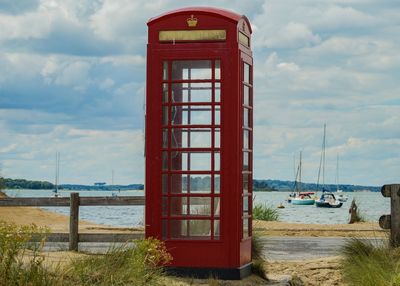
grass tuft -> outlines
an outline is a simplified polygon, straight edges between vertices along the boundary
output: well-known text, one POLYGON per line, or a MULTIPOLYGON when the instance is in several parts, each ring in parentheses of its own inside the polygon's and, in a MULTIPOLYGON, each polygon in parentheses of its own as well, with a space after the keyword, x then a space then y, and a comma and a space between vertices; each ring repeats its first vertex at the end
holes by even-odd
POLYGON ((381 245, 383 244, 374 243, 369 240, 354 238, 348 240, 341 251, 343 258, 342 263, 344 280, 350 285, 354 285, 373 286, 378 285, 391 286, 400 285, 400 250, 390 248, 388 244, 381 245))
POLYGON ((68 276, 75 279, 76 284, 81 285, 159 285, 162 274, 162 265, 168 264, 172 259, 170 255, 166 250, 165 245, 161 242, 155 239, 136 240, 134 248, 129 248, 125 246, 113 247, 105 255, 92 255, 84 258, 73 260, 68 271, 68 276))
POLYGON ((23 226, 19 226, 15 224, 0 221, 0 285, 29 285, 36 286, 59 285, 61 278, 47 270, 43 264, 44 258, 38 254, 43 247, 48 231, 46 228, 37 227, 36 225, 23 226), (34 234, 39 236, 41 239, 41 243, 37 244, 33 244, 29 242, 34 234), (23 261, 24 256, 30 257, 27 261, 23 261))
POLYGON ((252 273, 262 278, 267 281, 269 280, 266 274, 265 267, 265 261, 262 259, 256 259, 252 261, 252 267, 251 265, 252 271, 252 273))
POLYGON ((271 206, 267 206, 266 204, 258 204, 253 207, 253 218, 257 220, 270 221, 275 221, 279 220, 279 213, 277 209, 271 206))

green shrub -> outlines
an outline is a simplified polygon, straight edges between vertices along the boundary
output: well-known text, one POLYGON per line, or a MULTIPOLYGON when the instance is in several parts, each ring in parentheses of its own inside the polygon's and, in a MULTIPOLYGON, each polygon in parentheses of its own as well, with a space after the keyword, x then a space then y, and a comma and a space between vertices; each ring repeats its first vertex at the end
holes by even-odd
POLYGON ((391 286, 400 285, 400 249, 391 249, 388 244, 382 245, 374 244, 369 240, 364 240, 357 238, 353 238, 348 240, 342 249, 341 252, 343 256, 342 264, 343 268, 343 279, 350 285, 376 286, 374 285, 391 286))
POLYGON ((0 286, 17 285, 41 285, 57 285, 60 278, 47 270, 43 265, 44 258, 39 255, 39 251, 43 247, 48 230, 45 228, 41 228, 34 225, 24 226, 20 226, 10 223, 0 222, 0 286), (40 236, 41 240, 41 244, 33 244, 29 242, 34 234, 40 236), (29 253, 30 259, 23 261, 23 257, 29 253))
POLYGON ((159 284, 162 272, 162 265, 168 264, 172 258, 166 250, 165 245, 161 242, 155 239, 145 239, 136 241, 134 247, 121 246, 111 248, 105 255, 92 255, 84 258, 73 260, 67 274, 70 279, 76 279, 75 283, 79 285, 153 285, 159 284))
POLYGON ((266 204, 258 204, 253 207, 253 219, 267 221, 277 221, 279 218, 279 214, 278 210, 271 206, 267 206, 266 204))

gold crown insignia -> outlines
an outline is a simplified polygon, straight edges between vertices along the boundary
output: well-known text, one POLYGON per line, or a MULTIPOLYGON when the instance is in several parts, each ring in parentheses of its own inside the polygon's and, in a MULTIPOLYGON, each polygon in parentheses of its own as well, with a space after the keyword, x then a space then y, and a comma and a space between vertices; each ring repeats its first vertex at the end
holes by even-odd
POLYGON ((194 15, 191 15, 191 17, 187 19, 188 28, 189 27, 195 27, 197 26, 197 22, 198 22, 197 18, 194 18, 194 15))

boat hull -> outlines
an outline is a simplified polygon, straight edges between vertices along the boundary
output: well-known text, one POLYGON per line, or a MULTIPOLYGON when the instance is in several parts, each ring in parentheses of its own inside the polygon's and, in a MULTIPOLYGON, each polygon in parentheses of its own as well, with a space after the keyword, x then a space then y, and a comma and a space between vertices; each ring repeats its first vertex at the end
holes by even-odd
POLYGON ((315 201, 314 199, 292 199, 291 202, 294 205, 314 205, 315 201))
POLYGON ((319 201, 315 201, 316 207, 329 208, 338 208, 342 207, 343 203, 341 202, 338 204, 330 204, 329 202, 321 201, 323 202, 319 201))

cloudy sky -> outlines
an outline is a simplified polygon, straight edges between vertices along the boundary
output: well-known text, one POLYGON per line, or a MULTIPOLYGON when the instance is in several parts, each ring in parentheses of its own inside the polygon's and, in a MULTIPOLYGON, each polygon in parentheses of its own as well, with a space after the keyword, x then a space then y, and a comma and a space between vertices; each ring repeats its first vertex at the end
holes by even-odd
MULTIPOLYGON (((136 0, 0 0, 0 165, 2 176, 54 181, 55 155, 58 150, 61 154, 60 183, 80 183, 91 184, 96 181, 110 182, 113 169, 116 184, 143 183, 143 117, 147 30, 146 22, 151 17, 182 6, 182 1, 162 0, 144 1, 136 0)), ((376 185, 400 182, 400 8, 398 1, 348 0, 298 0, 294 1, 270 0, 239 1, 235 0, 209 1, 184 1, 185 6, 213 6, 230 9, 248 16, 253 26, 253 46, 255 62, 255 143, 254 178, 293 179, 293 156, 303 151, 303 181, 315 182, 317 178, 324 123, 327 123, 327 161, 326 182, 335 182, 336 156, 339 155, 339 175, 341 183, 376 185)))

